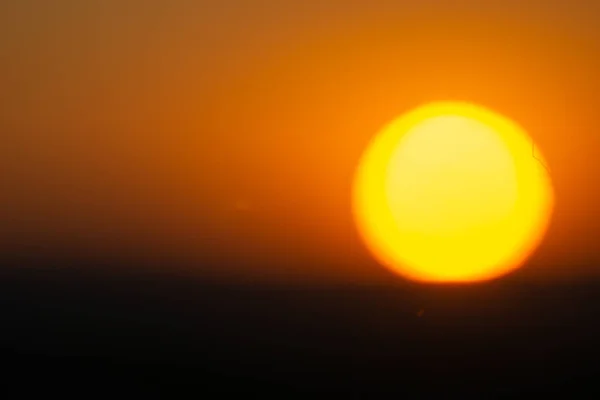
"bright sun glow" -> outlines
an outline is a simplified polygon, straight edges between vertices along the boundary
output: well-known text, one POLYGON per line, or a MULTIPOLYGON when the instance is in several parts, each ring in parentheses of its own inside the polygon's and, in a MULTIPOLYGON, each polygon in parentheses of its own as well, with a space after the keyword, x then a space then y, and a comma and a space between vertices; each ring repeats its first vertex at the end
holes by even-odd
POLYGON ((534 159, 531 138, 515 123, 489 110, 474 105, 458 103, 436 103, 419 108, 392 122, 371 143, 359 165, 354 187, 354 211, 359 229, 368 247, 380 262, 401 275, 414 280, 430 282, 465 282, 489 280, 503 275, 519 267, 540 243, 549 223, 554 200, 551 182, 541 154, 536 150, 534 159))

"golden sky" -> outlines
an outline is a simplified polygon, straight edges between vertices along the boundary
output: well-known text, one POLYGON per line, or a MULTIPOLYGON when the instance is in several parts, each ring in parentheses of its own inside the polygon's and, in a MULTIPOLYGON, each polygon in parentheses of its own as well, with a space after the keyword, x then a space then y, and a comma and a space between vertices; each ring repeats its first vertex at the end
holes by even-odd
POLYGON ((595 20, 600 8, 595 1, 341 1, 216 0, 212 1, 97 0, 19 0, 0 3, 0 249, 8 254, 24 247, 43 247, 52 251, 165 259, 167 265, 185 261, 200 274, 323 280, 376 280, 385 275, 370 259, 356 233, 350 207, 352 177, 361 154, 371 137, 394 117, 426 102, 444 100, 472 101, 494 109, 521 123, 544 151, 552 172, 558 201, 548 237, 529 267, 532 278, 553 275, 587 276, 600 261, 600 252, 593 247, 600 229, 598 164, 600 87, 600 39, 595 20))

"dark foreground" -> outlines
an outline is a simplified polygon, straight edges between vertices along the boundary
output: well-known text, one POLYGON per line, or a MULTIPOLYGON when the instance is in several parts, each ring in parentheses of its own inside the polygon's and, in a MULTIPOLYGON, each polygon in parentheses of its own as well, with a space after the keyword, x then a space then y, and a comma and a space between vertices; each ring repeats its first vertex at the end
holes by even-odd
POLYGON ((540 393, 574 395, 597 392, 597 368, 600 345, 600 284, 544 286, 505 281, 473 288, 421 288, 416 286, 288 288, 207 285, 187 279, 155 275, 135 276, 88 274, 51 270, 44 271, 4 269, 0 278, 0 354, 3 366, 2 385, 4 391, 17 389, 21 395, 29 391, 47 393, 71 393, 80 396, 101 393, 118 397, 126 393, 142 396, 161 395, 165 398, 236 391, 287 395, 297 393, 339 393, 351 398, 372 398, 387 393, 423 397, 436 394, 446 397, 468 394, 483 398, 526 396, 540 393))

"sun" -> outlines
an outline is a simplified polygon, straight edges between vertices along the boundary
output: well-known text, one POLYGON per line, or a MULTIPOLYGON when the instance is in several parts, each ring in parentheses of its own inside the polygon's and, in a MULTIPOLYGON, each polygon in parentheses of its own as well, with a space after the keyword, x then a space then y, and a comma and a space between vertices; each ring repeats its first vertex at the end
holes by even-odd
POLYGON ((413 110, 392 122, 376 136, 364 154, 357 171, 353 188, 353 209, 358 229, 368 248, 381 263, 402 276, 416 281, 445 283, 484 281, 502 276, 521 266, 541 242, 550 222, 554 201, 554 195, 547 165, 538 149, 533 153, 534 144, 524 129, 509 119, 484 107, 465 103, 433 103, 413 110))

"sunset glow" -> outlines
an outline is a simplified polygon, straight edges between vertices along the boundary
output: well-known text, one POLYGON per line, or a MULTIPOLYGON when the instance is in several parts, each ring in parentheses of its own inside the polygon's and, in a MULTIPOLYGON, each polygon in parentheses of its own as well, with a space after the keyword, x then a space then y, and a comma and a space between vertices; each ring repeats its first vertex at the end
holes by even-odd
POLYGON ((550 178, 543 157, 537 148, 533 158, 531 138, 517 125, 506 118, 484 108, 462 103, 440 103, 421 107, 392 122, 371 143, 360 164, 354 188, 354 210, 359 229, 368 247, 379 261, 399 274, 414 280, 432 282, 463 282, 487 280, 501 276, 519 267, 540 243, 550 220, 554 199, 550 178))

